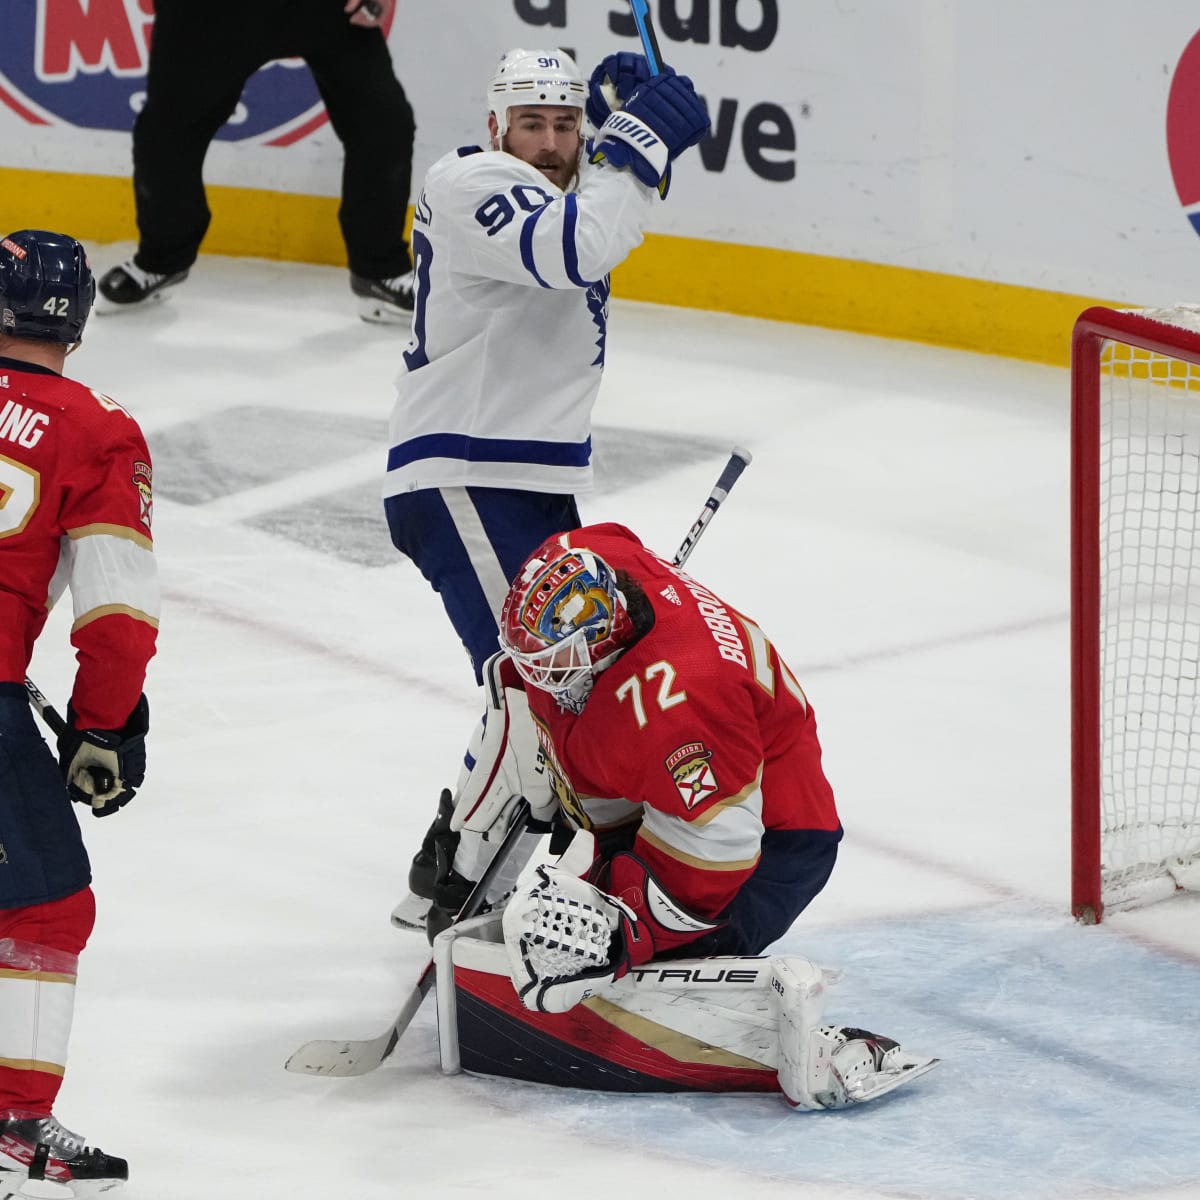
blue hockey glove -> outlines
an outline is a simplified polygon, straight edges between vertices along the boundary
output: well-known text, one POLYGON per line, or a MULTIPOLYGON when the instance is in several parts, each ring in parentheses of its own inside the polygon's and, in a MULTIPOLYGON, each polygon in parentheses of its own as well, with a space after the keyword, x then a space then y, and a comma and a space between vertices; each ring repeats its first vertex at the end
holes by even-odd
POLYGON ((655 76, 635 88, 621 110, 609 114, 597 133, 592 162, 606 160, 617 168, 628 167, 643 184, 657 188, 666 175, 669 163, 704 137, 710 126, 708 115, 689 78, 680 74, 655 76))
POLYGON ((121 730, 76 729, 73 706, 68 705, 67 726, 58 737, 57 744, 60 766, 72 800, 90 806, 95 817, 111 815, 133 798, 144 779, 147 761, 145 739, 149 726, 148 700, 143 694, 121 730))
MULTIPOLYGON (((638 85, 646 82, 652 77, 647 59, 644 55, 624 51, 609 55, 597 66, 590 77, 589 96, 586 106, 587 117, 595 129, 599 129, 611 113, 620 109, 638 85)), ((674 69, 664 64, 661 69, 661 74, 674 74, 674 69)))

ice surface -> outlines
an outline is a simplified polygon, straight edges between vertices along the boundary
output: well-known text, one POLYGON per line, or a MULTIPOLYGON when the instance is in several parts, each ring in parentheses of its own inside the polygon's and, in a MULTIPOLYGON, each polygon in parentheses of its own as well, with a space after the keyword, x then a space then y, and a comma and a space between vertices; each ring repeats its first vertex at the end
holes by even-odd
MULTIPOLYGON (((439 1074, 431 1002, 380 1072, 340 1082, 285 1074, 284 1059, 310 1037, 370 1037, 385 1028, 428 956, 421 939, 392 930, 387 918, 441 787, 451 782, 477 707, 471 673, 435 595, 390 548, 378 498, 387 416, 404 337, 357 320, 345 275, 330 268, 205 258, 167 304, 146 313, 94 318, 68 372, 127 404, 144 424, 156 461, 156 536, 164 589, 161 649, 151 668, 150 776, 141 796, 115 820, 86 821, 101 913, 82 967, 72 1054, 59 1115, 132 1165, 129 1200, 451 1197, 626 1197, 1004 1200, 1200 1197, 1200 898, 1187 898, 1085 930, 1068 919, 1067 378, 1060 370, 768 322, 615 302, 596 438, 600 488, 581 503, 585 519, 624 520, 665 555, 675 551, 735 443, 756 457, 702 541, 688 569, 758 620, 796 670, 814 705, 848 836, 833 881, 780 947, 844 969, 830 1012, 944 1059, 938 1070, 883 1102, 838 1114, 797 1114, 772 1097, 611 1097, 439 1074)), ((72 668, 62 610, 37 649, 31 676, 52 699, 65 700, 72 668)), ((100 270, 130 247, 96 248, 100 270)))

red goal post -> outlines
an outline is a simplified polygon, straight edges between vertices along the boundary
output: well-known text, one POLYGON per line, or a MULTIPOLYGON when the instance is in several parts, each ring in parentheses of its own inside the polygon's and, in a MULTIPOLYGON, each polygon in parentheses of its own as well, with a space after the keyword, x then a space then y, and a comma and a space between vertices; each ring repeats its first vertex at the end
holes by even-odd
POLYGON ((1124 310, 1090 307, 1075 322, 1072 345, 1071 571, 1072 739, 1072 913, 1083 922, 1096 922, 1108 911, 1141 906, 1200 886, 1200 305, 1169 309, 1124 310))

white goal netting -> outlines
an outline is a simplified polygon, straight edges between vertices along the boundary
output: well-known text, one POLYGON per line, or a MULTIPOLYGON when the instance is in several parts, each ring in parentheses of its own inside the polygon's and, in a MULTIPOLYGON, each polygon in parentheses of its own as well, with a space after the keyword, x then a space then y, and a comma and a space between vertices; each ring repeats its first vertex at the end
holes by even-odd
MULTIPOLYGON (((1101 874, 1104 905, 1110 909, 1127 908, 1170 896, 1180 887, 1200 888, 1200 365, 1113 339, 1105 342, 1100 361, 1100 598, 1101 874)), ((1138 311, 1141 317, 1200 334, 1200 306, 1138 311)))

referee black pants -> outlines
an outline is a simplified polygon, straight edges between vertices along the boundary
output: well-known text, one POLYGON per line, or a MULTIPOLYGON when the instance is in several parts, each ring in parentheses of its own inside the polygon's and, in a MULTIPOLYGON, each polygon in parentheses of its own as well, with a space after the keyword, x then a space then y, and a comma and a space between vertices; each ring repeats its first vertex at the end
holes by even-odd
POLYGON ((140 241, 135 263, 144 270, 164 275, 185 270, 195 262, 210 219, 201 172, 210 142, 235 109, 247 79, 273 59, 299 57, 307 63, 344 151, 340 223, 351 271, 376 280, 403 274, 411 265, 403 230, 410 190, 415 126, 411 107, 395 75, 385 39, 379 30, 354 27, 343 11, 343 0, 157 0, 148 73, 146 102, 133 127, 134 190, 140 241))

